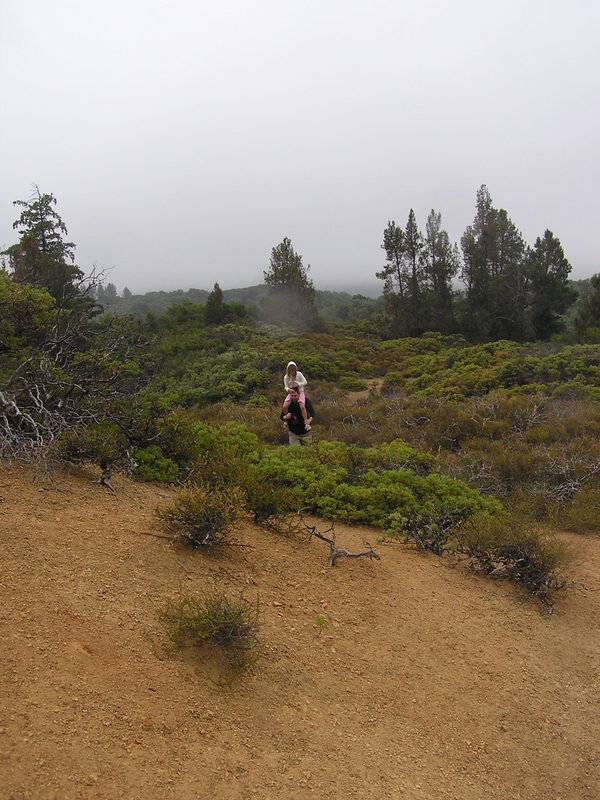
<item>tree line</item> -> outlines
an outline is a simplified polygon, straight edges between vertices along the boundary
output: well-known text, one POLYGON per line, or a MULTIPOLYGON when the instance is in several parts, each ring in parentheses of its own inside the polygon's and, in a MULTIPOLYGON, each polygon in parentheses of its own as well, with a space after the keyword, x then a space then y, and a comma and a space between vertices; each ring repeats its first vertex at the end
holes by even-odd
POLYGON ((451 244, 447 232, 442 228, 441 214, 432 209, 427 219, 425 233, 420 232, 412 208, 404 229, 391 220, 385 229, 382 246, 386 255, 386 265, 376 276, 383 280, 387 312, 391 316, 396 335, 417 336, 429 330, 445 333, 460 332, 473 341, 513 340, 521 342, 547 338, 560 330, 562 316, 577 296, 567 281, 571 268, 559 241, 549 229, 529 247, 520 232, 505 210, 494 208, 487 186, 482 186, 477 193, 475 218, 462 235, 460 245, 451 244), (456 278, 462 282, 462 288, 455 288, 456 278))
MULTIPOLYGON (((494 208, 488 188, 483 184, 477 192, 475 217, 461 237, 460 246, 453 244, 443 227, 441 213, 433 209, 428 216, 424 233, 418 226, 414 210, 410 210, 405 227, 390 220, 384 230, 381 247, 385 253, 385 266, 375 274, 382 282, 388 335, 392 337, 417 337, 428 331, 461 334, 473 342, 506 339, 522 342, 548 339, 563 329, 565 313, 577 299, 577 293, 569 281, 571 267, 559 239, 548 229, 529 246, 505 209, 494 208)), ((271 288, 269 306, 278 322, 300 320, 310 327, 316 325, 315 288, 300 257, 287 237, 272 251, 269 269, 264 272, 265 283, 271 288)), ((600 322, 600 275, 590 281, 590 290, 579 301, 571 323, 579 341, 594 337, 600 322)))
MULTIPOLYGON (((569 279, 571 267, 559 239, 548 229, 529 246, 505 209, 495 208, 486 185, 477 191, 474 221, 464 231, 458 247, 443 228, 441 213, 432 209, 422 232, 412 208, 404 226, 388 220, 381 245, 385 253, 385 265, 374 274, 383 282, 382 303, 359 296, 352 297, 318 292, 301 257, 288 237, 272 249, 268 268, 263 271, 265 292, 240 301, 245 305, 254 304, 257 318, 293 328, 317 328, 324 319, 349 322, 380 315, 382 337, 419 336, 425 332, 460 333, 470 341, 490 341, 508 339, 521 342, 548 339, 563 328, 565 313, 571 308, 570 327, 579 341, 595 340, 600 326, 600 276, 593 277, 586 292, 579 298, 569 279)), ((104 284, 101 275, 86 275, 74 262, 74 243, 66 241, 67 229, 55 208, 57 199, 36 189, 30 201, 14 201, 22 212, 13 227, 20 232, 19 241, 3 252, 3 269, 14 281, 45 288, 55 300, 58 309, 83 309, 92 316, 104 309, 118 313, 132 307, 135 299, 126 286, 120 299, 113 283, 104 284)), ((205 305, 209 322, 220 323, 226 318, 244 316, 237 304, 224 303, 224 294, 216 282, 211 293, 195 290, 191 300, 205 305)), ((148 304, 136 302, 141 309, 148 304)))

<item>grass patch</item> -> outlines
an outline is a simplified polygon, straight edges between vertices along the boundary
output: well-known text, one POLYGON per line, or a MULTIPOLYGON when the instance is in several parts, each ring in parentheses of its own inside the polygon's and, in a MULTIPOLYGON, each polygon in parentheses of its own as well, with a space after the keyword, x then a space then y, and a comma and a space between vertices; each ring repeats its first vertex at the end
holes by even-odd
POLYGON ((229 687, 255 664, 259 656, 260 609, 258 597, 254 604, 242 597, 232 598, 221 592, 216 592, 199 599, 190 595, 184 595, 166 605, 159 615, 172 647, 176 649, 188 646, 200 647, 205 646, 218 648, 225 658, 226 670, 220 674, 217 683, 223 687, 229 687))

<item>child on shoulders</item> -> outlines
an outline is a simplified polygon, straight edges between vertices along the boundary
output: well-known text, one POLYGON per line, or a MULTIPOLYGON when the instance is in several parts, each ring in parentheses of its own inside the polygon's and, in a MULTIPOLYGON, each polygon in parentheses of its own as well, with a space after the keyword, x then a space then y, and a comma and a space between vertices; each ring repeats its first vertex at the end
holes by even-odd
POLYGON ((305 395, 304 390, 307 385, 307 380, 303 374, 297 368, 295 361, 290 361, 287 365, 284 377, 284 388, 288 393, 283 404, 283 412, 287 413, 291 398, 288 390, 293 386, 297 387, 299 394, 298 403, 299 401, 306 432, 312 429, 307 419, 307 414, 305 404, 305 395))

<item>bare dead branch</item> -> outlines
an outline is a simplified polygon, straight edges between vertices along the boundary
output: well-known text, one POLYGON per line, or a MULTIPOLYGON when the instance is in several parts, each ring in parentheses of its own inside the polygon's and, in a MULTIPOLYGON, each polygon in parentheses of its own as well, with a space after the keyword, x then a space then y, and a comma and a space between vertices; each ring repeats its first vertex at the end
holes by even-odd
POLYGON ((336 543, 336 538, 333 519, 330 527, 326 530, 324 534, 319 531, 316 524, 310 525, 303 515, 311 510, 308 508, 302 508, 297 512, 305 528, 309 533, 309 535, 324 541, 330 545, 329 562, 330 566, 334 566, 336 561, 341 557, 356 558, 366 557, 380 561, 380 557, 368 541, 363 543, 369 548, 361 553, 352 553, 346 548, 337 548, 336 543), (326 533, 331 533, 331 537, 326 537, 326 533))
POLYGON ((109 467, 105 467, 102 471, 100 478, 96 482, 105 487, 110 489, 113 493, 117 492, 111 484, 109 480, 112 474, 112 469, 109 467))

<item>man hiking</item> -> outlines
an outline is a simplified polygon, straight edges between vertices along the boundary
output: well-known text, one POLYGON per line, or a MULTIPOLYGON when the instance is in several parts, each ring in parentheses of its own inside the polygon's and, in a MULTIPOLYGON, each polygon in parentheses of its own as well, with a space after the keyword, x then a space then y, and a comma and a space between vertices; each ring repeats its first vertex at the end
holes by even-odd
MULTIPOLYGON (((305 424, 299 399, 299 393, 298 386, 291 386, 289 389, 289 394, 291 398, 288 406, 281 411, 280 418, 287 423, 289 444, 294 445, 308 446, 312 441, 312 430, 306 430, 305 424)), ((305 405, 307 416, 307 423, 310 427, 314 418, 314 408, 309 398, 305 398, 305 405)))

